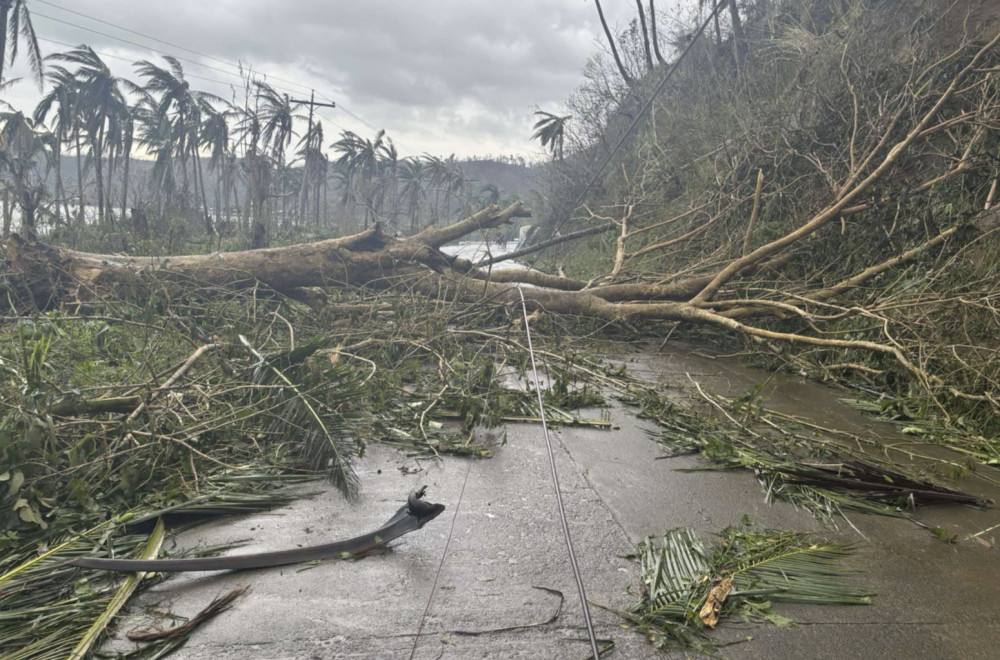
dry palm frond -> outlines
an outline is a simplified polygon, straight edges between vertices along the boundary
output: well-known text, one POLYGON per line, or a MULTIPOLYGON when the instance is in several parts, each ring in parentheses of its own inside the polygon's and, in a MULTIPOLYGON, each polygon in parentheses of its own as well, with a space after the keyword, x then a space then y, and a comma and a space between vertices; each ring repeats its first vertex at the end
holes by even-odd
MULTIPOLYGON (((82 556, 132 556, 149 543, 150 535, 128 531, 138 525, 144 526, 162 516, 219 515, 265 510, 286 504, 294 498, 291 494, 271 491, 252 493, 219 492, 205 495, 161 509, 139 509, 92 527, 75 532, 65 532, 62 539, 54 539, 48 549, 39 553, 37 544, 28 542, 0 562, 0 628, 0 657, 11 660, 34 658, 61 660, 69 655, 89 629, 100 634, 108 622, 109 606, 120 592, 117 583, 104 575, 98 575, 67 565, 68 560, 82 556)), ((205 552, 220 551, 225 548, 209 548, 205 552)))

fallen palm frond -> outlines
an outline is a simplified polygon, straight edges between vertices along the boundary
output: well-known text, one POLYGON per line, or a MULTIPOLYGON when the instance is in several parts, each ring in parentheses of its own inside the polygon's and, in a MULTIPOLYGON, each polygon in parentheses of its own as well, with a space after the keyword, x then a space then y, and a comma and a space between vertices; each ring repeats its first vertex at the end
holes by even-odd
POLYGON ((243 586, 232 590, 222 596, 217 597, 207 606, 193 617, 184 623, 165 630, 133 630, 126 635, 131 641, 145 642, 174 641, 186 639, 194 629, 213 618, 220 613, 226 611, 236 599, 248 592, 248 587, 243 586))
POLYGON ((271 411, 271 418, 264 431, 279 441, 296 441, 300 443, 303 457, 313 469, 326 471, 332 483, 351 499, 357 498, 359 482, 349 457, 355 452, 355 443, 347 416, 338 412, 361 393, 352 376, 343 372, 334 375, 335 368, 327 369, 326 378, 337 378, 338 387, 322 389, 323 399, 297 385, 276 365, 286 363, 285 370, 298 365, 291 359, 296 351, 266 359, 240 334, 239 340, 257 360, 254 367, 253 382, 262 389, 249 391, 257 408, 271 411), (266 387, 275 383, 280 386, 273 388, 266 387))
MULTIPOLYGON (((383 442, 418 455, 450 453, 472 457, 488 457, 491 448, 477 429, 499 425, 504 418, 538 416, 530 393, 508 387, 499 374, 524 374, 527 358, 515 335, 466 333, 444 322, 455 309, 417 298, 352 299, 358 308, 394 308, 396 323, 386 324, 382 316, 329 317, 282 297, 253 290, 227 296, 200 296, 198 288, 161 281, 154 274, 120 297, 107 296, 84 314, 52 313, 0 321, 0 351, 0 513, 0 657, 66 657, 79 637, 98 620, 103 631, 117 583, 65 565, 74 556, 134 556, 158 516, 189 521, 269 509, 302 494, 277 490, 284 485, 327 476, 349 498, 358 486, 352 463, 368 442, 383 442)), ((571 364, 572 350, 550 360, 551 388, 544 393, 548 418, 570 422, 576 406, 598 407, 602 402, 571 364)), ((503 305, 462 306, 468 321, 510 322, 503 305)))
MULTIPOLYGON (((65 658, 88 630, 92 631, 88 643, 93 645, 124 601, 126 594, 110 574, 96 574, 69 566, 67 561, 80 556, 124 557, 135 554, 162 534, 151 536, 130 530, 166 516, 188 517, 192 516, 223 515, 265 510, 286 504, 294 497, 289 492, 222 492, 206 495, 158 510, 135 510, 90 528, 67 533, 63 540, 54 540, 50 548, 40 553, 36 544, 28 543, 3 558, 0 577, 0 656, 6 659, 35 658, 65 658)), ((204 548, 203 552, 213 553, 225 548, 204 548)))
POLYGON ((936 444, 968 457, 983 465, 1000 466, 1000 446, 995 441, 974 432, 967 427, 964 418, 944 420, 934 415, 922 415, 910 410, 905 403, 893 398, 887 397, 874 401, 853 398, 841 398, 841 402, 863 413, 872 415, 881 421, 897 426, 903 434, 931 444, 936 444))
MULTIPOLYGON (((134 592, 146 575, 143 571, 126 576, 100 615, 89 627, 68 656, 68 660, 82 660, 89 652, 94 645, 103 634, 114 618, 134 592)), ((163 542, 165 533, 162 519, 160 519, 138 556, 139 559, 154 559, 158 554, 163 542)))
MULTIPOLYGON (((906 516, 920 504, 949 503, 986 506, 988 502, 976 496, 953 489, 923 475, 917 476, 902 466, 817 433, 805 433, 799 422, 786 418, 777 423, 760 410, 740 400, 729 401, 706 393, 698 387, 699 394, 723 415, 713 418, 676 404, 665 405, 651 414, 662 428, 655 436, 671 455, 698 454, 708 460, 715 469, 751 469, 763 487, 766 499, 786 501, 810 511, 821 521, 830 526, 847 511, 893 516, 906 516)), ((865 444, 861 439, 852 437, 859 446, 865 444)))
POLYGON ((771 601, 850 605, 871 603, 871 593, 854 585, 847 579, 851 572, 843 567, 842 561, 853 552, 851 548, 787 531, 773 530, 756 531, 744 527, 724 529, 714 550, 706 550, 691 529, 668 530, 657 542, 649 536, 637 546, 640 565, 640 599, 622 615, 658 648, 683 648, 708 651, 715 645, 707 636, 708 630, 728 616, 784 623, 788 621, 771 611, 771 601))

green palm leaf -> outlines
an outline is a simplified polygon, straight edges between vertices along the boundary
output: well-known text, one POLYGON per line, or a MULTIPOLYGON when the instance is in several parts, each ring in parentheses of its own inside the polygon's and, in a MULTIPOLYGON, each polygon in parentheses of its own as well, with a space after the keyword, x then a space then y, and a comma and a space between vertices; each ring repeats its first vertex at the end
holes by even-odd
POLYGON ((708 630, 698 615, 712 586, 725 578, 733 578, 734 589, 725 600, 721 615, 737 615, 774 621, 783 619, 769 612, 770 601, 779 601, 833 605, 870 604, 870 593, 846 579, 850 573, 843 565, 843 560, 853 552, 851 547, 813 539, 805 535, 779 530, 756 531, 741 527, 725 529, 715 550, 709 557, 693 531, 686 529, 669 530, 657 541, 647 537, 638 546, 641 586, 640 599, 622 615, 659 647, 670 646, 705 650, 713 645, 706 638, 708 630))

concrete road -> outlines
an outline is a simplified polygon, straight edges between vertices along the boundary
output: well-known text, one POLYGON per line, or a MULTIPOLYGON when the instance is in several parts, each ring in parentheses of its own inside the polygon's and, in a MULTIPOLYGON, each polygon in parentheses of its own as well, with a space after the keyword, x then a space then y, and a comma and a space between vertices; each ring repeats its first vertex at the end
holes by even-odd
MULTIPOLYGON (((400 506, 409 490, 427 484, 429 500, 447 504, 446 512, 421 530, 401 538, 390 551, 358 561, 326 563, 315 567, 174 576, 143 595, 119 630, 150 624, 144 605, 189 616, 235 585, 250 585, 251 592, 197 632, 174 657, 182 659, 391 658, 415 658, 587 658, 588 652, 581 612, 558 521, 540 426, 512 424, 490 460, 416 460, 384 447, 372 446, 362 464, 362 497, 355 505, 325 487, 315 496, 275 512, 216 523, 179 536, 178 543, 188 546, 251 539, 249 545, 232 553, 275 550, 345 538, 378 527, 400 506), (491 631, 546 621, 558 610, 560 598, 536 586, 560 591, 565 601, 557 621, 548 625, 491 631), (439 568, 440 574, 419 638, 414 638, 439 568)), ((554 434, 557 462, 573 537, 590 600, 612 608, 625 608, 632 598, 624 590, 637 585, 637 565, 625 558, 641 537, 681 525, 696 528, 704 539, 747 514, 760 525, 817 532, 859 544, 854 564, 878 595, 870 607, 781 606, 778 611, 800 623, 789 629, 729 623, 716 632, 719 640, 754 639, 722 650, 730 658, 992 658, 1000 656, 1000 610, 995 603, 1000 574, 997 551, 972 540, 948 545, 907 521, 863 516, 851 517, 857 530, 824 531, 810 515, 784 504, 768 505, 750 473, 674 471, 698 463, 693 458, 659 459, 662 453, 647 432, 652 429, 623 408, 612 409, 616 430, 564 429, 554 434)), ((811 383, 754 372, 729 361, 697 357, 680 350, 629 365, 664 380, 666 388, 687 382, 687 373, 715 391, 728 395, 766 379, 769 401, 830 427, 892 435, 894 430, 863 417, 836 401, 837 394, 811 383)), ((921 518, 963 538, 1000 522, 999 512, 950 507, 923 510, 921 518)), ((616 616, 592 607, 599 638, 615 640, 617 658, 663 658, 638 634, 622 628, 616 616)), ((975 478, 962 485, 995 497, 995 488, 975 478)), ((114 639, 109 648, 129 648, 130 643, 114 639)))

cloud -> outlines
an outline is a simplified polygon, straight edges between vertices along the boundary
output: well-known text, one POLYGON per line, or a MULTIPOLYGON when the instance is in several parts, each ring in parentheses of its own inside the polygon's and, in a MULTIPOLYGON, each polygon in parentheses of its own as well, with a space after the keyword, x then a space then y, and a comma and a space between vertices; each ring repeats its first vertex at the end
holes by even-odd
MULTIPOLYGON (((248 63, 288 93, 306 96, 309 87, 394 137, 412 150, 465 155, 488 153, 538 153, 529 139, 533 108, 558 108, 582 78, 581 71, 586 59, 597 50, 601 31, 593 3, 586 0, 429 0, 424 2, 376 0, 355 1, 303 0, 280 2, 257 0, 174 0, 162 4, 127 0, 35 0, 30 3, 38 36, 70 44, 87 43, 97 50, 123 57, 126 61, 107 60, 117 74, 135 78, 127 61, 156 58, 156 54, 110 37, 115 36, 205 64, 183 63, 193 86, 228 97, 227 87, 240 84, 231 63, 248 63), (170 42, 170 46, 56 8, 53 4, 170 42)), ((323 116, 346 128, 365 134, 373 132, 342 109, 326 110, 323 116)), ((4 96, 14 105, 33 106, 38 91, 23 81, 4 96)), ((622 25, 631 18, 631 3, 603 3, 611 21, 622 25)), ((63 48, 43 40, 43 49, 49 52, 63 48)), ((330 137, 341 130, 332 124, 326 128, 330 137)), ((22 62, 11 75, 25 75, 22 62)))

